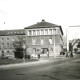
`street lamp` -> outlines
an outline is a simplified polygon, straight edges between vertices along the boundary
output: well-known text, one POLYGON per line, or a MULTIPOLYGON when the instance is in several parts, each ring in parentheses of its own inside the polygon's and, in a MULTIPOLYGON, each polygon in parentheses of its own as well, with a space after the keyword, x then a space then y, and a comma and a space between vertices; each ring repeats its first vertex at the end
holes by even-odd
POLYGON ((25 52, 26 46, 27 45, 23 44, 23 62, 25 62, 25 52))

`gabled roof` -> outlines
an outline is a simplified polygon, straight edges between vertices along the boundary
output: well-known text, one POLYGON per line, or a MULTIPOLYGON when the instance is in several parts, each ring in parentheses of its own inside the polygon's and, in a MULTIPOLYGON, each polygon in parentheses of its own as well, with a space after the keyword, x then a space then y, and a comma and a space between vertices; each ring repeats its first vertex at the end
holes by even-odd
POLYGON ((74 44, 80 42, 80 39, 73 39, 71 43, 73 44, 71 45, 76 45, 74 44))
POLYGON ((25 29, 29 29, 42 28, 50 28, 55 27, 53 28, 57 27, 60 27, 60 29, 62 33, 63 36, 63 32, 61 26, 47 22, 44 20, 42 20, 42 21, 32 25, 25 28, 25 29))
POLYGON ((25 34, 24 29, 18 29, 16 30, 1 30, 0 32, 0 36, 4 36, 17 35, 24 35, 25 34))

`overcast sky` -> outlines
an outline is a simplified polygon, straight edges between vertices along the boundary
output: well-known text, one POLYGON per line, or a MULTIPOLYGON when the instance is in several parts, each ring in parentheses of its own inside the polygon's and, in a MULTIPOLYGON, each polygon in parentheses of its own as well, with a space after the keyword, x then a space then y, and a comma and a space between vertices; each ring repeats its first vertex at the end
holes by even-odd
POLYGON ((41 21, 43 19, 45 19, 45 21, 53 23, 59 25, 61 25, 63 30, 64 34, 66 34, 66 28, 70 27, 68 26, 73 26, 80 25, 80 0, 0 0, 0 30, 4 30, 17 29, 23 29, 23 28, 31 25, 41 21))

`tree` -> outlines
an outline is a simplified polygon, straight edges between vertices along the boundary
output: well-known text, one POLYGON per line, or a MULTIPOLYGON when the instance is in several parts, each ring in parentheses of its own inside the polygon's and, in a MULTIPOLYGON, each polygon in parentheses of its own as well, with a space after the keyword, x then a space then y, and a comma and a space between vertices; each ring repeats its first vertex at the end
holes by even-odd
POLYGON ((76 48, 74 49, 75 53, 76 53, 78 49, 76 48))
POLYGON ((16 48, 22 48, 24 43, 25 43, 25 37, 23 36, 18 36, 18 39, 13 42, 13 46, 16 48))
POLYGON ((71 43, 69 43, 69 51, 72 51, 73 49, 73 47, 71 43))
POLYGON ((80 48, 80 42, 78 42, 77 48, 80 48))
POLYGON ((23 36, 18 36, 18 39, 13 42, 13 45, 15 49, 15 50, 14 54, 15 52, 15 58, 23 58, 23 44, 25 44, 25 37, 23 36))

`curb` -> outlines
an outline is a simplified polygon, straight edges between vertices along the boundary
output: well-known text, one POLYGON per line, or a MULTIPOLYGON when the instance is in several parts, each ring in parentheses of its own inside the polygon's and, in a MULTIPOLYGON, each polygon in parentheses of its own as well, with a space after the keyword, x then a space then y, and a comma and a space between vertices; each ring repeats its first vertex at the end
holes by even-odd
POLYGON ((0 69, 7 69, 16 68, 19 67, 17 68, 25 67, 29 67, 30 66, 42 64, 50 62, 49 60, 39 60, 41 61, 32 62, 20 63, 14 64, 2 65, 1 64, 0 69))
POLYGON ((46 59, 48 60, 44 59, 40 59, 39 61, 32 62, 20 63, 14 64, 2 65, 1 64, 0 69, 5 69, 3 70, 8 69, 17 68, 26 67, 38 65, 42 64, 46 64, 52 62, 55 62, 60 60, 64 60, 65 59, 60 59, 54 58, 56 59, 52 58, 54 59, 46 59), (53 61, 53 60, 54 60, 55 61, 53 61))
POLYGON ((20 63, 14 64, 2 65, 1 64, 0 69, 5 69, 3 70, 8 69, 17 68, 26 67, 33 66, 37 65, 44 64, 52 62, 54 62, 55 65, 57 63, 55 62, 60 63, 67 62, 72 59, 72 60, 76 58, 77 57, 69 58, 63 57, 65 58, 58 57, 56 58, 52 57, 46 60, 47 59, 40 59, 39 61, 33 62, 20 63))

